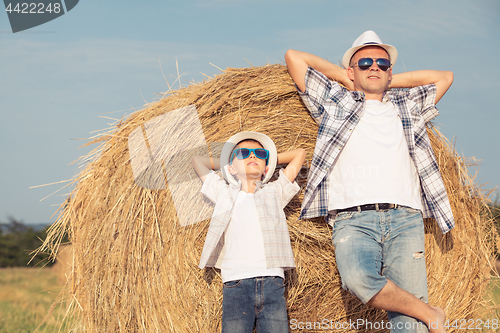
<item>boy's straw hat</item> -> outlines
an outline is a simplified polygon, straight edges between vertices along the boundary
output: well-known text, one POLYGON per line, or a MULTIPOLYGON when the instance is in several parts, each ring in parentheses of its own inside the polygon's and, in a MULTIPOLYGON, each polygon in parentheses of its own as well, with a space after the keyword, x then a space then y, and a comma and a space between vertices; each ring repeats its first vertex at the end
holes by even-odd
POLYGON ((343 57, 342 62, 343 67, 346 69, 349 67, 349 63, 353 55, 360 49, 364 47, 371 46, 377 46, 381 47, 386 50, 390 58, 391 66, 393 66, 396 62, 398 55, 397 49, 394 46, 382 43, 381 39, 379 37, 374 31, 368 30, 359 36, 354 42, 351 48, 347 50, 343 57))
POLYGON ((275 170, 277 162, 277 151, 274 142, 266 135, 262 133, 249 131, 245 131, 236 134, 229 138, 224 145, 221 153, 220 162, 222 174, 224 178, 229 184, 238 185, 238 181, 229 173, 228 168, 230 162, 230 158, 234 148, 240 142, 247 139, 251 139, 259 142, 263 147, 269 151, 268 164, 269 169, 261 183, 266 183, 272 176, 275 170))

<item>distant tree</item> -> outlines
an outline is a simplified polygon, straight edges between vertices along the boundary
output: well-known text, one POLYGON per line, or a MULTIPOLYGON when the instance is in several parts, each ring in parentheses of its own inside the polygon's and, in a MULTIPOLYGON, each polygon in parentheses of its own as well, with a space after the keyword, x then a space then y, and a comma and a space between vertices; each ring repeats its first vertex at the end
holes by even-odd
MULTIPOLYGON (((493 218, 498 235, 500 236, 500 200, 496 199, 494 203, 489 204, 492 218, 493 218)), ((500 249, 496 249, 497 258, 500 259, 500 249)))
MULTIPOLYGON (((46 236, 46 228, 40 231, 36 231, 31 227, 27 226, 21 221, 16 220, 14 217, 9 217, 8 221, 5 225, 5 232, 0 232, 0 267, 6 267, 27 266, 32 257, 30 253, 41 245, 43 240, 46 236)), ((35 257, 29 264, 29 266, 38 265, 48 257, 48 255, 40 254, 35 257)), ((48 262, 47 265, 52 265, 52 262, 48 262)))
POLYGON ((23 232, 28 229, 28 225, 27 227, 22 221, 17 221, 14 217, 10 216, 11 217, 8 217, 7 229, 9 232, 10 233, 19 233, 23 232))

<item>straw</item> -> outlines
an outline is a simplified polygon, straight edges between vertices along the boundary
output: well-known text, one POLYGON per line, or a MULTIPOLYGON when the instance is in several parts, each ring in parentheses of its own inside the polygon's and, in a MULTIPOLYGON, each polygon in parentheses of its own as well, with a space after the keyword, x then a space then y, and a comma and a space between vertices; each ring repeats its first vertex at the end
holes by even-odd
MULTIPOLYGON (((314 149, 318 127, 304 106, 285 67, 281 64, 248 68, 228 68, 219 75, 204 82, 169 91, 161 100, 148 105, 117 124, 116 128, 93 140, 100 145, 81 161, 87 164, 76 178, 76 185, 40 250, 48 251, 55 257, 63 235, 68 234, 72 244, 74 265, 67 281, 69 296, 75 300, 72 312, 80 320, 74 331, 97 332, 215 332, 220 331, 222 292, 220 274, 216 269, 201 270, 197 267, 210 219, 183 227, 179 223, 169 188, 152 190, 139 187, 134 181, 127 140, 132 131, 150 120, 182 107, 195 105, 207 143, 223 142, 239 131, 256 131, 265 133, 275 142, 278 152, 301 147, 307 151, 306 164, 310 164, 314 149)), ((496 233, 487 213, 487 195, 474 182, 467 169, 471 162, 462 159, 438 129, 430 125, 428 131, 447 189, 457 224, 456 228, 444 237, 433 219, 425 221, 427 267, 430 304, 443 307, 450 319, 477 319, 493 310, 493 306, 482 298, 489 281, 496 233)), ((286 275, 286 293, 289 318, 298 322, 346 322, 362 319, 373 322, 387 321, 385 312, 366 306, 342 289, 331 240, 331 229, 322 218, 298 221, 303 191, 285 209, 297 268, 286 275)), ((297 180, 300 186, 305 186, 307 172, 306 165, 297 180)), ((184 209, 195 209, 191 201, 186 200, 184 209)), ((323 328, 309 331, 316 332, 338 331, 323 328)), ((192 172, 191 165, 183 166, 187 173, 192 172)))

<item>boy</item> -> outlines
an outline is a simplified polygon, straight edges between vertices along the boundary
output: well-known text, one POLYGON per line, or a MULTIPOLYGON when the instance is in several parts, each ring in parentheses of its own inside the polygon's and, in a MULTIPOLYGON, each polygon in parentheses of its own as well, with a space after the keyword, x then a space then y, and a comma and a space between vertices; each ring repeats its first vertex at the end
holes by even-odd
POLYGON ((223 147, 220 160, 197 156, 193 157, 193 166, 203 182, 202 193, 215 204, 214 210, 201 257, 199 268, 214 267, 220 268, 223 285, 223 300, 222 333, 252 332, 255 324, 257 332, 288 332, 288 325, 284 292, 284 270, 295 267, 285 215, 283 209, 299 190, 299 186, 294 181, 305 159, 305 149, 298 149, 278 154, 272 140, 264 134, 255 132, 241 132, 231 137, 223 147), (266 184, 273 174, 276 164, 289 164, 279 172, 279 177, 276 181, 266 184), (211 170, 220 168, 228 184, 211 170))

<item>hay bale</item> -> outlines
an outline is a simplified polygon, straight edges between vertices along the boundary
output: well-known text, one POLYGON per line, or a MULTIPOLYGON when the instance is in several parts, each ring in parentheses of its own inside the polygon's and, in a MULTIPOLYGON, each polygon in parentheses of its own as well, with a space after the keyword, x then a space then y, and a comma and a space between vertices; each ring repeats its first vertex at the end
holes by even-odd
POLYGON ((56 260, 53 266, 52 265, 52 270, 56 273, 58 282, 63 285, 70 279, 73 268, 73 253, 71 245, 59 245, 57 253, 56 260))
MULTIPOLYGON (((50 231, 43 247, 55 252, 63 234, 68 233, 73 246, 75 264, 70 289, 75 315, 79 317, 82 330, 90 332, 216 332, 220 330, 222 289, 218 271, 211 269, 203 271, 197 267, 209 221, 180 227, 169 189, 146 189, 136 186, 131 168, 127 140, 131 132, 149 120, 178 108, 195 105, 207 142, 223 142, 238 131, 260 131, 272 137, 279 152, 301 147, 307 151, 306 162, 310 164, 316 140, 317 126, 302 103, 284 65, 267 66, 237 69, 229 68, 213 79, 171 92, 162 99, 133 114, 114 129, 94 141, 101 144, 82 160, 88 163, 75 182, 75 188, 50 231)), ((477 319, 480 310, 491 308, 482 298, 492 266, 493 226, 484 213, 486 199, 467 173, 467 166, 444 137, 431 125, 429 133, 444 179, 458 226, 444 237, 432 219, 425 222, 430 303, 443 307, 451 319, 477 319)), ((301 192, 285 209, 297 266, 286 278, 288 312, 290 319, 306 322, 326 320, 336 322, 363 319, 375 322, 385 320, 386 314, 363 304, 342 289, 335 261, 330 229, 321 218, 297 222, 302 198, 301 192)), ((301 187, 306 183, 303 175, 298 180, 301 187)))

